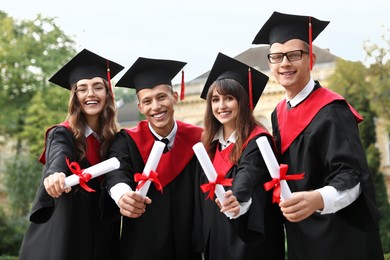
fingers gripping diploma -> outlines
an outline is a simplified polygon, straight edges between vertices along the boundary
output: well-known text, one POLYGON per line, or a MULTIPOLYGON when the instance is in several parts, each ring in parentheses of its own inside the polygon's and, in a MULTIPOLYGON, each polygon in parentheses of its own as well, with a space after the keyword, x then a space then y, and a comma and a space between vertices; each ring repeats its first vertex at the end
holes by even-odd
POLYGON ((137 218, 141 216, 146 210, 146 206, 150 204, 151 204, 152 200, 148 197, 144 197, 140 194, 133 191, 129 191, 122 196, 119 201, 120 213, 124 216, 131 218, 137 218))
POLYGON ((66 175, 62 172, 55 172, 44 179, 44 186, 47 192, 51 197, 56 198, 60 197, 61 196, 63 192, 67 193, 71 191, 71 187, 65 188, 64 189, 65 183, 65 179, 66 175))
POLYGON ((291 222, 298 222, 305 219, 314 213, 315 211, 323 209, 324 205, 323 200, 321 194, 317 191, 307 191, 303 192, 296 192, 292 193, 292 198, 282 201, 281 201, 279 205, 284 216, 291 222))
POLYGON ((227 212, 232 214, 229 214, 233 217, 237 216, 240 212, 240 207, 239 203, 231 190, 228 190, 224 195, 224 197, 225 199, 223 204, 221 206, 220 200, 219 202, 218 197, 215 201, 220 208, 221 208, 221 212, 227 212))

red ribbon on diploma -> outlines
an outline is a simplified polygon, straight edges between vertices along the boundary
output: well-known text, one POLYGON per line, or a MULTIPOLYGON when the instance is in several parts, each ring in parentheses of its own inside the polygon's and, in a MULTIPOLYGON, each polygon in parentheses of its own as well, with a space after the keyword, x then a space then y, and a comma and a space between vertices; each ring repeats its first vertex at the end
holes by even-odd
POLYGON ((155 186, 158 191, 161 191, 162 194, 163 192, 162 186, 158 178, 158 173, 154 172, 156 171, 151 170, 149 174, 149 176, 147 176, 143 173, 136 173, 134 176, 134 181, 138 183, 137 187, 135 188, 138 190, 145 184, 147 180, 149 180, 154 183, 155 186))
POLYGON ((264 183, 264 187, 266 191, 268 191, 273 188, 274 188, 273 195, 273 203, 279 203, 280 201, 280 195, 281 191, 280 182, 282 180, 300 180, 304 178, 304 173, 298 174, 287 175, 288 165, 284 164, 280 164, 280 177, 278 178, 272 178, 272 180, 266 183, 264 183))
POLYGON ((95 192, 95 190, 91 188, 86 184, 92 177, 92 175, 88 173, 83 173, 84 169, 81 169, 79 164, 76 162, 72 162, 70 163, 68 158, 66 158, 66 161, 67 165, 71 172, 79 177, 79 183, 82 188, 88 192, 95 192))
POLYGON ((216 185, 219 184, 223 186, 232 186, 232 182, 233 178, 224 179, 224 175, 220 174, 218 174, 216 179, 214 182, 210 182, 205 184, 202 184, 200 187, 201 189, 204 193, 209 192, 208 197, 207 195, 206 199, 208 198, 213 199, 214 197, 216 185))

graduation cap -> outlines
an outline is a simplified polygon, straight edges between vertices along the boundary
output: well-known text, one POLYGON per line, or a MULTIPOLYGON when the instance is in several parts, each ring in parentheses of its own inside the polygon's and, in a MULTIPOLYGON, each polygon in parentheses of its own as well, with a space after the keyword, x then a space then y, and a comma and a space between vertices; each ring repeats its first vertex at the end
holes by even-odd
POLYGON ((221 53, 219 53, 210 72, 203 89, 200 98, 206 99, 210 87, 216 80, 223 79, 232 79, 237 81, 242 85, 249 96, 249 105, 252 110, 256 105, 268 81, 269 77, 257 70, 235 59, 229 57, 221 53))
POLYGON ((100 77, 108 81, 111 89, 111 77, 113 77, 121 71, 124 67, 116 63, 102 57, 86 49, 84 49, 79 53, 67 63, 57 72, 49 79, 49 81, 62 87, 68 89, 70 89, 73 84, 79 80, 84 79, 90 79, 96 77, 100 77))
POLYGON ((286 14, 277 12, 274 12, 271 16, 266 22, 257 34, 254 39, 252 43, 255 44, 269 44, 271 45, 276 42, 279 43, 283 43, 289 40, 294 39, 299 39, 309 44, 310 48, 310 54, 311 68, 312 66, 312 43, 317 37, 325 28, 329 23, 329 21, 322 21, 310 16, 306 16, 286 14))
MULTIPOLYGON (((186 62, 171 60, 154 59, 139 57, 133 65, 129 69, 121 78, 117 83, 116 86, 121 87, 133 88, 137 92, 143 89, 149 89, 153 88, 158 85, 165 84, 172 86, 172 80, 178 73, 186 64, 186 62)), ((181 95, 180 99, 184 99, 184 73, 182 70, 182 76, 181 95)))

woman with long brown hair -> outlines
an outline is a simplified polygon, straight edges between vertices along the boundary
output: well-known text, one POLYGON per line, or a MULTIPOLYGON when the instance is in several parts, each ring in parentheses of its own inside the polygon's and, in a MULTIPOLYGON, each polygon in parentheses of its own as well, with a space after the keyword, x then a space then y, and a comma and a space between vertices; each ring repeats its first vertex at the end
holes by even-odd
POLYGON ((85 169, 100 162, 106 158, 107 152, 117 130, 116 111, 110 80, 111 76, 115 76, 123 67, 84 49, 79 53, 54 75, 49 81, 70 90, 70 95, 67 117, 65 121, 46 130, 45 148, 40 158, 40 162, 44 165, 42 179, 34 201, 30 217, 31 222, 24 237, 20 255, 20 259, 65 259, 110 259, 115 251, 115 243, 119 238, 119 230, 113 216, 118 211, 115 205, 103 187, 103 178, 94 178, 81 185, 65 188, 65 178, 73 173, 76 168, 85 169))
MULTIPOLYGON (((265 164, 256 143, 256 139, 261 136, 267 136, 271 145, 273 145, 272 138, 268 131, 257 122, 253 115, 253 109, 261 95, 269 77, 254 69, 238 61, 220 53, 217 57, 201 95, 206 101, 206 110, 204 118, 204 128, 202 140, 220 179, 232 179, 232 187, 226 186, 225 189, 230 189, 225 193, 223 204, 217 198, 215 202, 207 198, 213 194, 206 193, 202 205, 202 211, 203 239, 203 249, 205 253, 205 259, 221 260, 262 259, 284 259, 284 237, 280 211, 276 204, 272 204, 272 194, 265 191, 263 184, 271 179, 265 164), (224 213, 229 213, 226 217, 224 213)), ((209 181, 203 177, 202 183, 209 181)))

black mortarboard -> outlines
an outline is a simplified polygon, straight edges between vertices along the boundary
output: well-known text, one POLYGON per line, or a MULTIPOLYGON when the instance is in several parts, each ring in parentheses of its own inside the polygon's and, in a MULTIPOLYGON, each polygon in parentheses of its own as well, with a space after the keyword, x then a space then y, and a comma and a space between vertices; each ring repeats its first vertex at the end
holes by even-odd
POLYGON ((329 23, 329 21, 322 21, 310 16, 304 16, 287 14, 276 12, 274 12, 259 31, 252 43, 255 44, 269 44, 271 45, 276 42, 283 43, 291 39, 300 39, 310 44, 325 28, 329 23), (311 21, 311 31, 310 33, 309 24, 311 21))
POLYGON ((121 78, 117 83, 116 86, 121 87, 133 88, 137 92, 142 89, 149 89, 154 87, 158 85, 165 84, 172 86, 172 80, 178 73, 186 64, 186 62, 171 60, 151 59, 147 58, 139 57, 133 65, 129 69, 121 78))
POLYGON ((253 109, 256 105, 268 81, 269 77, 257 70, 235 59, 229 57, 221 53, 219 53, 210 72, 200 97, 206 99, 208 91, 210 87, 216 80, 228 78, 229 79, 233 79, 240 83, 251 98, 250 99, 251 108, 253 109))
POLYGON ((60 69, 60 70, 53 75, 49 80, 51 82, 67 89, 70 89, 72 85, 76 82, 81 79, 89 79, 95 77, 100 77, 106 79, 110 84, 111 77, 113 77, 121 71, 124 67, 116 63, 102 57, 86 49, 84 49, 80 52, 60 69))

